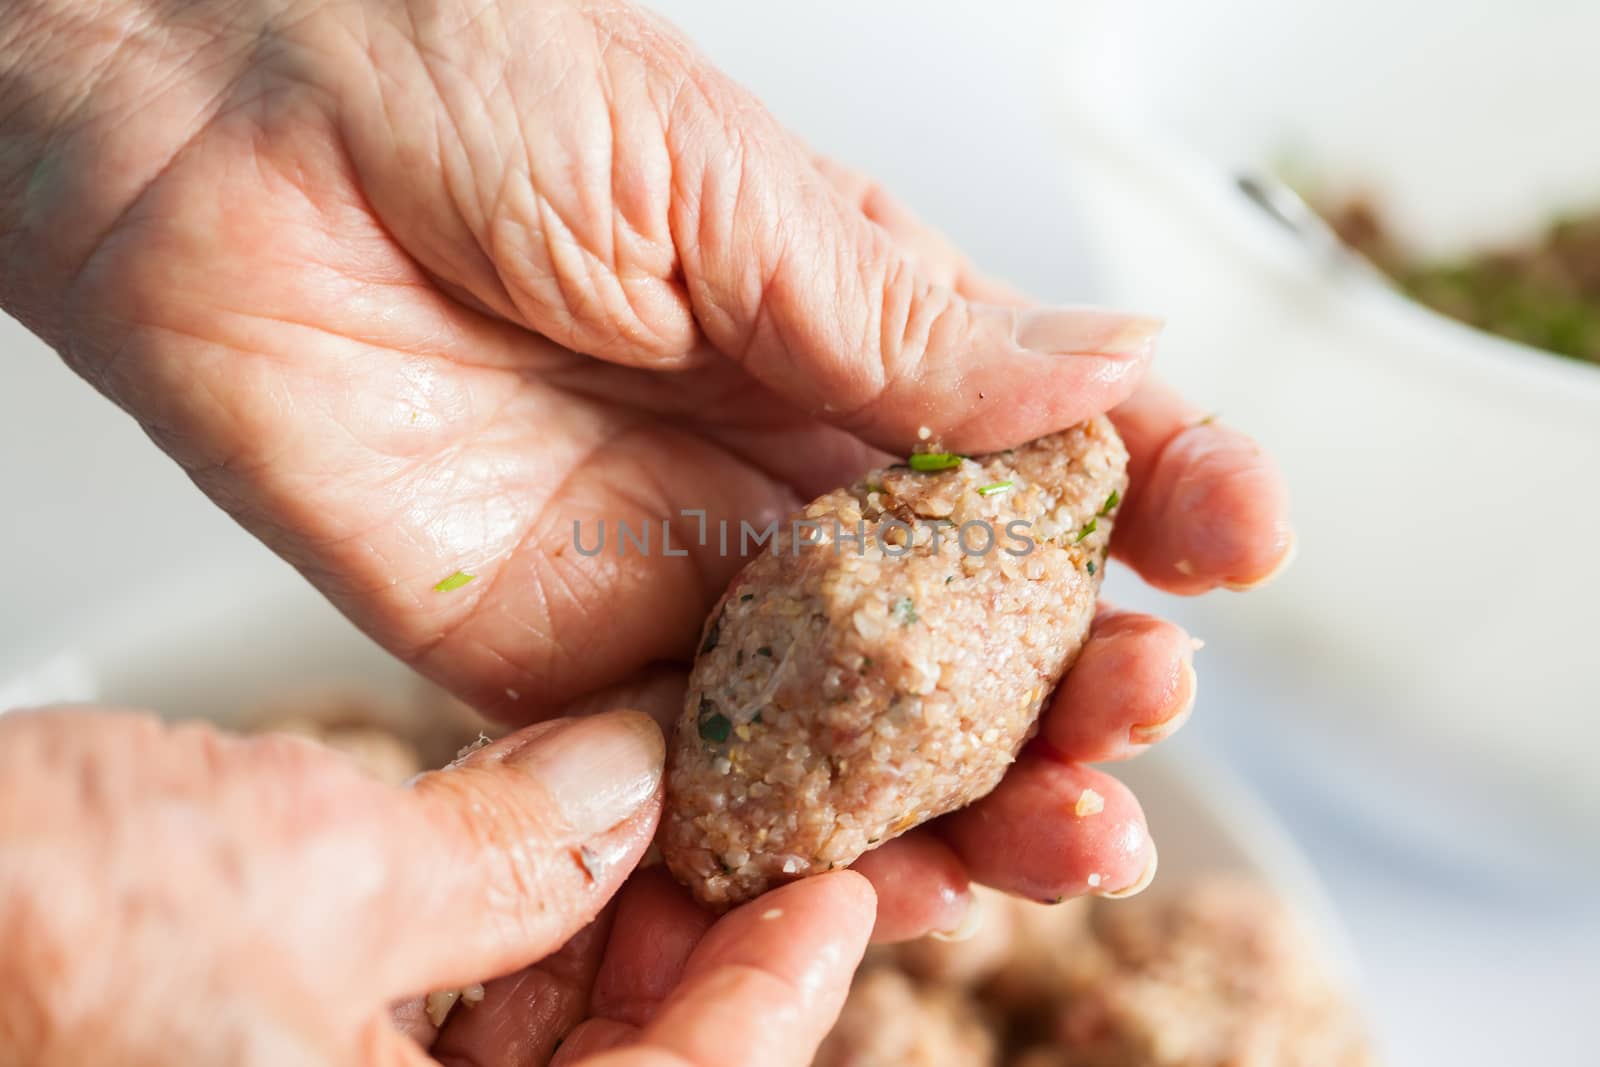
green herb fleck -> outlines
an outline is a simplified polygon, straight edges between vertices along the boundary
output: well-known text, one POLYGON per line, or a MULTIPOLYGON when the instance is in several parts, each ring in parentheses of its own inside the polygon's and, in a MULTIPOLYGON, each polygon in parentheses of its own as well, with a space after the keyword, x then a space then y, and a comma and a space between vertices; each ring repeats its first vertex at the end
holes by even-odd
POLYGON ((461 588, 475 580, 477 576, 459 570, 438 582, 433 588, 438 592, 450 592, 461 588))
POLYGON ((1091 518, 1087 524, 1081 529, 1075 539, 1074 543, 1078 543, 1083 541, 1095 531, 1097 527, 1097 519, 1091 518))
POLYGON ((908 626, 918 621, 919 617, 916 611, 914 603, 911 598, 905 597, 895 603, 892 607, 892 615, 902 626, 908 626))
POLYGON ((712 623, 707 632, 699 651, 700 654, 705 654, 713 650, 719 644, 720 632, 721 614, 718 618, 712 623))
POLYGON ((768 646, 760 646, 756 651, 756 655, 770 658, 773 656, 773 650, 768 646))
POLYGON ((1209 425, 1216 421, 1220 413, 1214 412, 1207 415, 1194 424, 1196 427, 1209 425))
POLYGON ((950 575, 945 578, 945 584, 951 584, 955 579, 955 575, 950 575))
POLYGON ((716 704, 709 699, 702 697, 699 704, 698 733, 703 740, 718 744, 728 741, 731 729, 731 721, 717 710, 716 704))
POLYGON ((868 482, 865 488, 867 493, 881 493, 885 490, 881 483, 873 482, 868 482))
POLYGON ((1096 562, 1091 558, 1086 564, 1087 573, 1092 577, 1096 572, 1096 562))
POLYGON ((977 491, 980 496, 987 497, 1002 494, 1011 490, 1014 486, 1014 482, 1010 480, 1002 480, 980 487, 977 491))
POLYGON ((932 472, 948 470, 959 466, 963 459, 961 455, 950 453, 916 453, 908 457, 908 464, 913 470, 921 472, 932 472))
POLYGON ((747 593, 740 596, 740 602, 745 603, 754 599, 754 593, 747 593))
POLYGON ((1113 490, 1098 513, 1100 517, 1107 516, 1117 506, 1120 501, 1120 495, 1118 491, 1114 489, 1113 490))

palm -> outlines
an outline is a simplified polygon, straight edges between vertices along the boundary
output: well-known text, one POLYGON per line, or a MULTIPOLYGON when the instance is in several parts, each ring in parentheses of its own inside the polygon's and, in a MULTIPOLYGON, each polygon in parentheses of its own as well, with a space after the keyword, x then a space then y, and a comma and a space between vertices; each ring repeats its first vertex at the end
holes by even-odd
POLYGON ((173 410, 168 396, 206 399, 149 422, 157 439, 245 524, 282 550, 366 629, 434 676, 483 705, 522 704, 528 718, 682 650, 739 560, 697 545, 692 520, 674 532, 690 557, 586 557, 572 550, 574 521, 592 544, 600 521, 640 528, 694 507, 731 519, 778 513, 863 466, 869 451, 843 432, 808 419, 726 361, 668 373, 619 366, 574 353, 445 293, 373 215, 338 146, 317 123, 293 124, 264 138, 256 120, 242 116, 213 124, 146 193, 92 261, 84 296, 117 315, 128 336, 104 386, 141 414, 173 410), (458 569, 479 577, 454 595, 434 592, 433 585, 458 569), (140 268, 153 260, 171 265, 158 276, 140 268))

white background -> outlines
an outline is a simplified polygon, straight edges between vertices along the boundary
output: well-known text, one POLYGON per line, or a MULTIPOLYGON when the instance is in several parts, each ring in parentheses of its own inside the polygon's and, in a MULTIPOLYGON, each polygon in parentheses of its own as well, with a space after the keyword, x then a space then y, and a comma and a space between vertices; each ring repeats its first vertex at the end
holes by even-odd
MULTIPOLYGON (((981 266, 1051 301, 1084 301, 1096 296, 1093 264, 1073 215, 1069 147, 1052 131, 1050 75, 1059 40, 1072 30, 1065 6, 1039 2, 965 5, 869 0, 768 4, 675 0, 658 5, 817 149, 874 174, 915 210, 950 234, 981 266)), ((1485 879, 1414 854, 1383 853, 1362 825, 1296 788, 1294 761, 1318 755, 1297 742, 1291 713, 1258 690, 1247 650, 1213 645, 1200 656, 1205 688, 1194 724, 1177 743, 1228 761, 1263 791, 1298 835, 1330 887, 1352 934, 1363 969, 1368 1008, 1395 1064, 1593 1066, 1600 1056, 1577 1042, 1600 1002, 1600 942, 1591 907, 1560 887, 1541 886, 1537 869, 1485 879)), ((0 678, 65 644, 84 622, 185 570, 264 554, 191 487, 126 418, 60 367, 43 347, 8 319, 0 331, 0 678)))

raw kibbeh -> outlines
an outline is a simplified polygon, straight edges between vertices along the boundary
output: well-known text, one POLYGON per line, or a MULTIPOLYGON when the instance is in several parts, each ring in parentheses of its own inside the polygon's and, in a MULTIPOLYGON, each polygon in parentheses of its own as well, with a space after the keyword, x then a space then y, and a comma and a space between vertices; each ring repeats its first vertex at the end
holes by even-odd
POLYGON ((1044 704, 1081 649, 1091 623, 1117 507, 1126 488, 1127 452, 1108 421, 1098 418, 1014 449, 974 458, 925 452, 808 504, 738 575, 708 618, 671 749, 661 844, 669 868, 704 903, 721 908, 752 898, 773 884, 848 865, 864 851, 991 792, 1032 733, 1044 704))

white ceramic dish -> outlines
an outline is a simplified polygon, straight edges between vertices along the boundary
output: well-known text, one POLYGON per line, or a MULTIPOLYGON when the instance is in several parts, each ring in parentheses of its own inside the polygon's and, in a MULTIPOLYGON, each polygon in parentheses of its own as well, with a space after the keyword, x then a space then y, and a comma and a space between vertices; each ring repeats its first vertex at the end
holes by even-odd
MULTIPOLYGON (((1484 841, 1546 833, 1565 847, 1600 856, 1600 781, 1591 766, 1600 731, 1594 600, 1600 593, 1600 371, 1464 328, 1367 281, 1334 275, 1235 189, 1238 173, 1266 170, 1292 152, 1335 183, 1361 181, 1377 191, 1416 241, 1444 251, 1535 229, 1559 209, 1600 201, 1600 139, 1588 135, 1600 79, 1591 44, 1600 37, 1600 4, 1561 0, 1540 4, 1318 0, 1304 3, 1081 0, 1063 65, 1074 191, 1099 235, 1113 300, 1169 315, 1160 368, 1192 394, 1261 438, 1282 461, 1294 492, 1300 559, 1282 580, 1244 604, 1210 597, 1188 611, 1197 627, 1281 678, 1281 714, 1312 719, 1334 746, 1381 756, 1388 775, 1419 765, 1454 784, 1431 796, 1440 810, 1473 801, 1470 832, 1484 841)), ((1377 784, 1334 759, 1307 774, 1377 784)))
MULTIPOLYGON (((402 698, 418 688, 416 675, 378 649, 288 569, 270 565, 257 573, 193 574, 66 633, 72 637, 39 661, 43 668, 0 681, 0 692, 27 693, 36 703, 65 698, 151 708, 171 716, 205 717, 232 724, 273 695, 295 690, 355 689, 402 698), (51 692, 65 678, 68 690, 51 692)), ((1345 939, 1311 868, 1280 826, 1246 790, 1213 769, 1170 759, 1158 753, 1117 770, 1140 794, 1161 849, 1161 873, 1152 892, 1208 871, 1252 875, 1272 885, 1299 910, 1337 970, 1354 974, 1345 939)))

